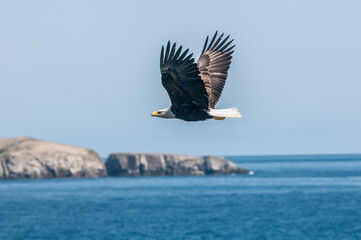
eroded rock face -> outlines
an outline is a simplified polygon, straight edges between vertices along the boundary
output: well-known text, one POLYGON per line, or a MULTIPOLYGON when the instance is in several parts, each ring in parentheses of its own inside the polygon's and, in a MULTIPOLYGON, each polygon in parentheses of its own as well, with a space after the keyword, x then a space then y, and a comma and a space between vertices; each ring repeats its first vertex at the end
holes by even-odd
POLYGON ((106 162, 106 166, 109 176, 139 176, 162 175, 194 175, 217 174, 229 174, 238 173, 236 174, 248 173, 248 170, 242 168, 238 168, 232 161, 226 161, 223 157, 211 156, 200 157, 174 154, 155 154, 133 153, 114 153, 109 156, 106 162))
POLYGON ((98 177, 107 176, 105 165, 96 152, 88 149, 38 140, 26 137, 22 137, 18 138, 0 138, 0 179, 35 178, 79 177, 98 177))

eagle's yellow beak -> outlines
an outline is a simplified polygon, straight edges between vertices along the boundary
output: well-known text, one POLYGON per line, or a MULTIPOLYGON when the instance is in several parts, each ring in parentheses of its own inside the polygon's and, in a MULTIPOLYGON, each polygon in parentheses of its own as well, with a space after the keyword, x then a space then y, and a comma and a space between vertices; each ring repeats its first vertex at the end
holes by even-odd
POLYGON ((154 112, 150 115, 153 117, 161 115, 157 113, 157 111, 154 112))

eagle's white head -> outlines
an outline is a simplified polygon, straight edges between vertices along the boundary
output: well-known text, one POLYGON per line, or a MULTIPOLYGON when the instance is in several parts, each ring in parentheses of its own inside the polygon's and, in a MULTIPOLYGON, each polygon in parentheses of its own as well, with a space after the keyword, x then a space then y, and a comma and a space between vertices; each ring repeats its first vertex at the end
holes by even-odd
POLYGON ((175 118, 175 116, 171 110, 170 111, 170 106, 169 108, 163 109, 156 111, 155 111, 150 115, 153 117, 168 118, 175 118))

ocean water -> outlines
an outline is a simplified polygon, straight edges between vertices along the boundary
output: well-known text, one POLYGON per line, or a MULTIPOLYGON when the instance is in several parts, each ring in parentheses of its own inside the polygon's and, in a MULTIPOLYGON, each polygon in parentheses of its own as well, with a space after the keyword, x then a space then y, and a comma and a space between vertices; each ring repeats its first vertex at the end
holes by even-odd
POLYGON ((202 239, 320 239, 334 240, 361 239, 361 155, 329 155, 327 156, 283 156, 261 157, 228 157, 239 164, 254 171, 255 175, 151 177, 141 177, 86 179, 14 180, 0 180, 0 240, 17 239, 202 239))

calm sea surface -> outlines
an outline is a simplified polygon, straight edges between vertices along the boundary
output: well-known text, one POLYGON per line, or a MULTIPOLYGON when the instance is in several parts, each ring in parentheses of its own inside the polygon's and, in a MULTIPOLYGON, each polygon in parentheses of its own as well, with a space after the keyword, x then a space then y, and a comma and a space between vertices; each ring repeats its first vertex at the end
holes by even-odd
POLYGON ((247 168, 254 171, 255 175, 160 177, 142 177, 87 179, 15 180, 0 180, 0 240, 17 239, 194 239, 320 239, 334 240, 361 239, 361 155, 330 155, 328 156, 283 156, 261 157, 230 157, 230 159, 247 168))

